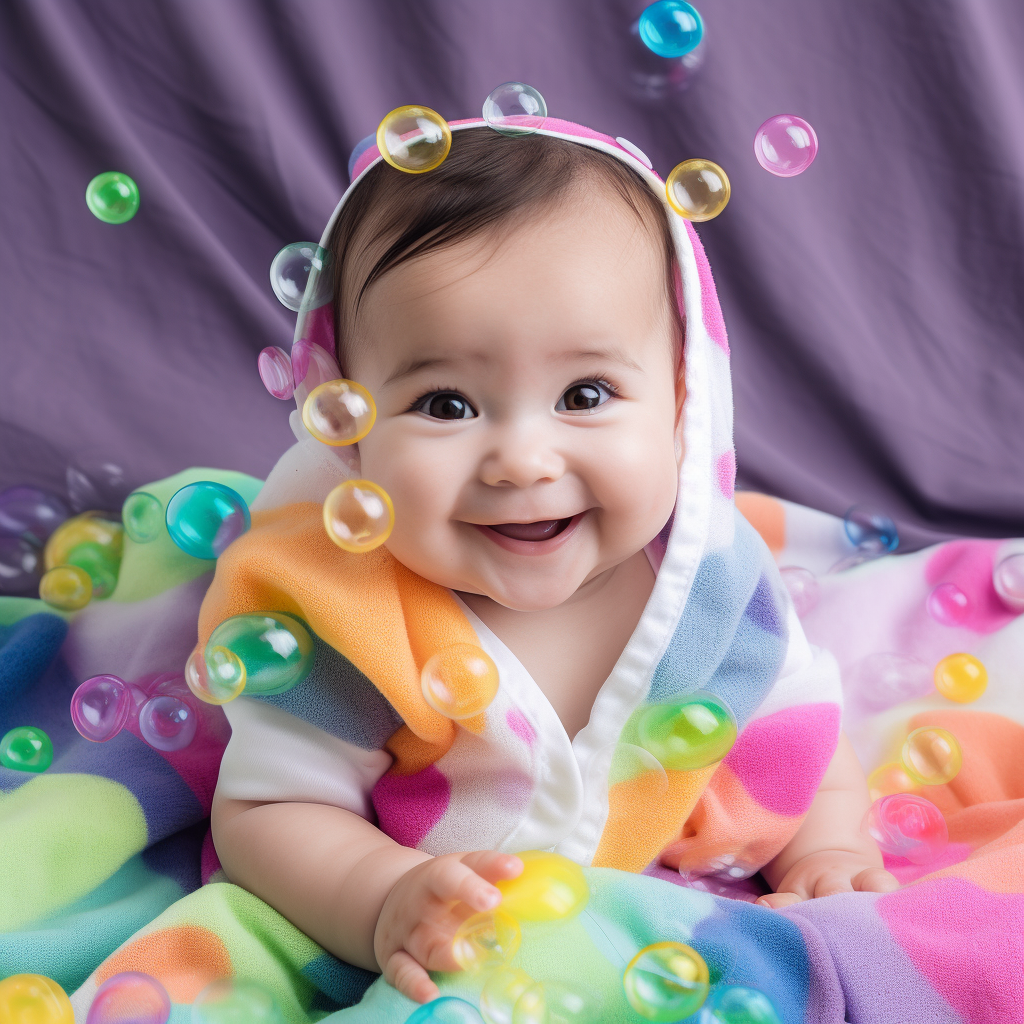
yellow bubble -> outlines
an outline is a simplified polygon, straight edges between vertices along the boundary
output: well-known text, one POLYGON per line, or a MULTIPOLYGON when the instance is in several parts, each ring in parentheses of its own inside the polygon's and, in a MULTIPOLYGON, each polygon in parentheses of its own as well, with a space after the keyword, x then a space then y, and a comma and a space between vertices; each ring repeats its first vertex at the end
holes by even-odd
POLYGON ((731 186, 727 174, 718 164, 706 159, 695 158, 684 161, 674 167, 666 180, 666 191, 668 200, 673 209, 687 219, 697 222, 707 221, 719 215, 728 203, 731 193, 731 186))
POLYGON ((338 379, 319 384, 307 397, 303 405, 302 418, 307 430, 318 440, 331 446, 342 446, 356 443, 368 434, 374 423, 376 416, 375 402, 370 394, 362 385, 348 380, 338 379))
POLYGON ((954 735, 939 727, 929 726, 916 729, 909 734, 903 746, 901 760, 908 777, 923 785, 939 785, 951 781, 960 771, 962 760, 961 747, 954 735))
POLYGON ((498 881, 496 885, 503 895, 501 909, 521 921, 550 921, 571 918, 581 911, 589 899, 589 889, 581 867, 569 859, 555 853, 533 850, 515 854, 524 862, 524 872, 515 879, 498 881))
POLYGON ((709 990, 709 972, 705 962, 698 952, 685 944, 668 941, 646 946, 628 964, 623 974, 623 987, 628 1003, 643 1017, 656 1022, 674 1022, 690 1016, 704 1003, 709 990))
POLYGON ((61 610, 70 611, 78 610, 86 606, 92 598, 93 588, 91 577, 84 569, 74 565, 60 565, 46 572, 39 583, 39 596, 44 602, 61 610))
POLYGON ((0 981, 0 1024, 74 1024, 74 1014, 69 998, 59 984, 45 976, 30 974, 17 974, 0 981))
POLYGON ((365 553, 381 545, 390 534, 394 524, 394 509, 390 497, 381 487, 369 480, 360 479, 347 481, 334 488, 326 498, 323 508, 325 528, 332 541, 344 550, 355 553, 365 553))
POLYGON ((415 105, 408 105, 394 109, 385 116, 378 128, 376 138, 378 150, 387 163, 399 170, 411 173, 421 173, 432 170, 440 165, 448 155, 452 140, 450 128, 444 118, 431 108, 415 105))
POLYGON ((492 973, 483 987, 479 1001, 481 1014, 487 1024, 512 1024, 514 1007, 524 992, 533 987, 535 982, 526 972, 516 969, 498 969, 492 973))
POLYGON ((185 668, 185 678, 191 692, 202 701, 215 705, 225 704, 243 692, 247 679, 245 666, 235 653, 226 647, 215 645, 208 648, 203 658, 198 650, 194 650, 187 660, 185 668))
POLYGON ((983 663, 975 657, 966 653, 956 653, 943 658, 937 665, 934 672, 935 688, 945 697, 958 703, 968 703, 977 699, 986 691, 988 679, 987 671, 983 663))
POLYGON ((542 983, 535 983, 523 992, 513 1007, 512 1024, 595 1024, 601 1019, 599 1001, 592 993, 571 987, 561 982, 548 980, 542 983))
POLYGON ((68 557, 74 548, 83 543, 89 542, 99 545, 110 553, 111 557, 119 563, 122 555, 124 530, 121 525, 104 519, 98 512, 87 512, 67 520, 56 529, 47 542, 44 552, 45 565, 48 570, 68 562, 68 557))
POLYGON ((473 644, 456 644, 433 655, 424 665, 421 674, 421 686, 424 697, 428 704, 442 715, 455 720, 467 719, 481 713, 490 705, 497 693, 499 685, 499 675, 496 665, 486 652, 473 644))
POLYGON ((873 771, 868 777, 867 782, 872 803, 882 797, 898 793, 914 792, 919 789, 919 784, 908 775, 902 764, 891 762, 883 765, 873 771))
POLYGON ((461 968, 466 971, 496 968, 509 963, 517 951, 521 941, 521 930, 515 919, 505 912, 498 910, 473 915, 462 923, 457 930, 453 939, 453 956, 461 968))

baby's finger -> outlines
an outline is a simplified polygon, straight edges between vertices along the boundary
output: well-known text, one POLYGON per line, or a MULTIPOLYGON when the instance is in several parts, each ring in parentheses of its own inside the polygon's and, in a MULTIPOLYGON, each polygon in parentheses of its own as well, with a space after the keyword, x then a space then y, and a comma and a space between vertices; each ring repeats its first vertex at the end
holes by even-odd
POLYGON ((522 860, 516 856, 489 850, 470 852, 462 857, 461 862, 489 882, 515 878, 521 874, 524 868, 522 860))
POLYGON ((438 997, 439 990, 422 966, 407 951, 399 950, 392 954, 384 967, 383 974, 386 981, 403 994, 415 1002, 424 1003, 438 997))
POLYGON ((857 891, 868 892, 890 892, 900 888, 900 882, 889 872, 880 868, 868 868, 854 877, 853 886, 857 891))
POLYGON ((841 871, 832 870, 824 873, 814 881, 813 898, 819 898, 854 891, 849 875, 841 871))
POLYGON ((793 892, 777 892, 775 893, 765 894, 757 899, 756 903, 767 907, 771 909, 780 909, 786 906, 803 901, 803 897, 793 892))
POLYGON ((478 912, 491 910, 498 906, 502 898, 499 890, 484 879, 468 866, 456 859, 446 858, 438 858, 434 863, 435 870, 431 872, 430 889, 437 898, 445 902, 464 902, 478 912))

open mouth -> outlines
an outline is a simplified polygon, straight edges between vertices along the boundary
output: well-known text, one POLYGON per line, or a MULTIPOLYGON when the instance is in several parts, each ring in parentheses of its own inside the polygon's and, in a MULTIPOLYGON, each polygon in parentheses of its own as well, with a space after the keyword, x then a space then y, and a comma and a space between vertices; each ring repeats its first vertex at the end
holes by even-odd
POLYGON ((579 513, 573 516, 559 519, 541 520, 525 523, 477 524, 477 529, 500 547, 517 554, 541 554, 551 552, 558 548, 573 534, 586 513, 579 513))
POLYGON ((572 521, 572 516, 563 519, 551 520, 544 520, 528 523, 517 523, 491 524, 487 528, 509 538, 522 541, 537 542, 549 540, 563 532, 572 521))

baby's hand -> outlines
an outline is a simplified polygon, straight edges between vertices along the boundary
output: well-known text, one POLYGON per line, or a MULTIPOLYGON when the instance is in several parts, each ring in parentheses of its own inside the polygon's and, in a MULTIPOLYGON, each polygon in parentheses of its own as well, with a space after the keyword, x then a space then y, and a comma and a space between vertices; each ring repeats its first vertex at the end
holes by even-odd
POLYGON ((775 910, 800 901, 846 892, 889 892, 898 889, 900 884, 893 875, 868 859, 846 851, 826 851, 816 852, 804 857, 791 866, 778 885, 776 892, 760 897, 756 902, 775 910))
POLYGON ((491 883, 516 877, 523 871, 522 861, 517 857, 492 851, 445 855, 423 862, 405 873, 393 887, 380 912, 374 935, 374 952, 385 980, 413 1001, 425 1002, 437 997, 440 991, 427 974, 427 970, 452 971, 459 969, 452 955, 452 941, 459 924, 474 913, 492 910, 501 903, 501 892, 491 883))

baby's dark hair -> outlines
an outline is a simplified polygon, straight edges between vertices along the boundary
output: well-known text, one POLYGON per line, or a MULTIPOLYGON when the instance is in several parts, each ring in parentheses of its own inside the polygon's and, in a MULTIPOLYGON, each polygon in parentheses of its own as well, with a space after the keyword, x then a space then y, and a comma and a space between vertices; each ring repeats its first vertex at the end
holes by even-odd
POLYGON ((328 247, 333 257, 334 323, 339 362, 345 329, 352 324, 367 289, 390 270, 415 257, 456 244, 479 233, 556 203, 582 184, 593 183, 618 196, 663 246, 666 288, 672 314, 682 334, 675 296, 676 265, 670 227, 664 207, 643 179, 620 160, 588 146, 540 134, 510 138, 483 126, 453 131, 451 150, 441 166, 422 174, 403 173, 382 162, 369 171, 344 206, 330 233, 328 247), (386 244, 368 270, 353 279, 356 267, 361 271, 372 247, 386 244))

